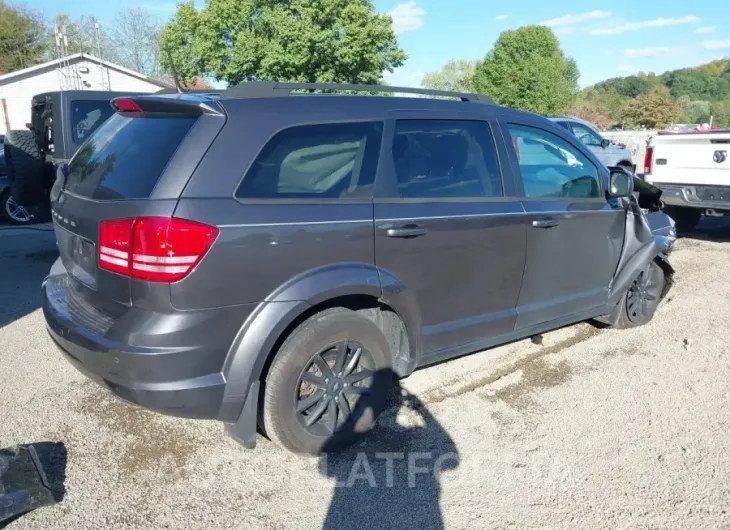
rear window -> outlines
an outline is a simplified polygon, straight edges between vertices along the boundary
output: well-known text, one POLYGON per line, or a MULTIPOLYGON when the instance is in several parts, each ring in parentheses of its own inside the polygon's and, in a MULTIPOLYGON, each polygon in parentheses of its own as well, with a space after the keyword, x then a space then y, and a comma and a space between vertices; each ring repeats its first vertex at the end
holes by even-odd
POLYGON ((72 135, 74 143, 82 143, 88 138, 108 119, 114 114, 114 110, 107 100, 82 100, 71 102, 71 111, 72 135))
POLYGON ((71 160, 64 190, 85 197, 102 200, 140 199, 149 197, 165 167, 197 118, 181 117, 149 118, 126 117, 116 113, 99 128, 93 135, 77 152, 71 160))
POLYGON ((382 135, 382 122, 361 122, 357 123, 333 123, 292 127, 278 133, 265 146, 247 173, 236 193, 237 198, 260 199, 284 198, 295 199, 306 199, 365 198, 371 196, 382 135))

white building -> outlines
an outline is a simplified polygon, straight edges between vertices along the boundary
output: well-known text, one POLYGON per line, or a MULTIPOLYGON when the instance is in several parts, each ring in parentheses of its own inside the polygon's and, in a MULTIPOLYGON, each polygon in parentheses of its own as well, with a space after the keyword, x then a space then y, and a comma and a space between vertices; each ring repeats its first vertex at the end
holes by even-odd
POLYGON ((0 135, 11 129, 25 129, 30 120, 30 106, 32 96, 41 93, 60 90, 104 90, 138 92, 154 92, 170 86, 166 84, 124 67, 108 62, 87 54, 77 53, 66 57, 2 75, 0 75, 0 135))

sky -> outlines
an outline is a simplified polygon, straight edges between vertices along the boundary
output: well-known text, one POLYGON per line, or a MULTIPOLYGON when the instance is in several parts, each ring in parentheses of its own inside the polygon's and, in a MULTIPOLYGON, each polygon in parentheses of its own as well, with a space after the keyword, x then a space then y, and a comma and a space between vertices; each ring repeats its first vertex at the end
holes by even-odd
MULTIPOLYGON (((565 54, 576 60, 581 74, 579 82, 582 88, 608 78, 633 74, 639 71, 661 73, 667 70, 696 65, 715 59, 730 56, 730 0, 698 0, 691 2, 676 0, 613 0, 601 3, 582 0, 521 0, 503 1, 469 0, 374 0, 377 9, 392 15, 401 46, 410 56, 403 67, 387 77, 388 84, 399 86, 419 86, 424 73, 439 70, 449 59, 480 59, 490 50, 501 31, 529 24, 544 24, 550 26, 558 36, 565 54)), ((71 16, 96 15, 105 26, 112 23, 115 12, 126 7, 144 7, 163 20, 172 16, 175 9, 175 0, 117 0, 113 2, 101 0, 63 0, 63 10, 71 16)), ((59 9, 59 0, 31 0, 30 5, 40 10, 50 19, 59 9)), ((204 0, 196 0, 196 5, 203 6, 204 0)))

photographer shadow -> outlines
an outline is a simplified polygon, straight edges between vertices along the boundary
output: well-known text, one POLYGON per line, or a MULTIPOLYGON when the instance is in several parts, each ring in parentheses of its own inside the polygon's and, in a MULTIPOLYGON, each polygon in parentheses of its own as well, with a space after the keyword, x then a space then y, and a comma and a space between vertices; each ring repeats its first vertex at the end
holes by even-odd
POLYGON ((320 461, 320 473, 336 479, 334 493, 323 528, 327 530, 351 527, 381 529, 398 528, 438 529, 444 527, 440 506, 440 473, 458 468, 459 455, 453 440, 419 399, 402 388, 395 374, 389 370, 379 370, 374 377, 371 395, 380 397, 362 406, 358 403, 353 411, 353 416, 344 428, 349 429, 352 436, 357 436, 353 428, 360 416, 374 413, 378 419, 377 426, 371 434, 366 435, 347 448, 336 453, 337 445, 326 443, 320 461))

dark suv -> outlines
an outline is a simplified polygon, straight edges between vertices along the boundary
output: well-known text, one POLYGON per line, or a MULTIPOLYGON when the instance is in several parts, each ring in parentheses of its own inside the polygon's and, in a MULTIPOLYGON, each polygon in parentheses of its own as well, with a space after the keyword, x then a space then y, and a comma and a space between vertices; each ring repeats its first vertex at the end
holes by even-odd
POLYGON ((383 397, 373 389, 379 374, 409 375, 415 368, 589 319, 624 328, 650 321, 674 274, 666 258, 673 239, 671 221, 658 211, 646 216, 632 191, 632 175, 619 168, 609 171, 573 135, 542 117, 495 105, 483 96, 376 87, 247 83, 215 95, 154 95, 113 100, 117 112, 83 145, 57 181, 50 196, 60 256, 43 285, 43 307, 50 335, 77 368, 125 400, 170 415, 221 420, 231 435, 251 448, 258 429, 291 451, 311 453, 338 446, 372 424, 374 414, 360 413, 383 397), (460 100, 296 93, 300 89, 378 90, 455 96, 460 100))

